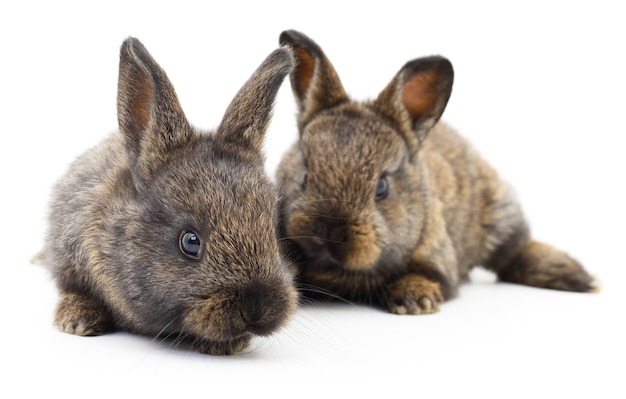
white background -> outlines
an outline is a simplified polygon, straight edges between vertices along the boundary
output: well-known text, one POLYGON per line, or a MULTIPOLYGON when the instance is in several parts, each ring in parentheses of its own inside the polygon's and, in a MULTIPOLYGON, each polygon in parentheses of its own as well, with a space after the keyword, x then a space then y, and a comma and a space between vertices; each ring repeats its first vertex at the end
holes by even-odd
MULTIPOLYGON (((263 397, 514 397, 626 397, 625 378, 625 199, 624 190, 626 33, 623 6, 618 1, 560 2, 409 1, 351 2, 330 1, 188 2, 179 0, 166 5, 160 2, 3 2, 0 9, 1 230, 0 325, 0 397, 240 397, 259 394, 263 397), (363 306, 318 304, 301 308, 286 328, 271 337, 256 339, 246 353, 231 357, 213 357, 177 349, 147 338, 121 333, 87 339, 57 332, 51 323, 57 292, 46 269, 28 263, 42 243, 50 187, 75 157, 116 129, 116 89, 119 45, 129 35, 138 37, 170 76, 190 122, 202 128, 215 128, 234 94, 277 43, 282 29, 300 29, 319 43, 334 64, 348 92, 358 99, 376 96, 407 60, 436 53, 449 57, 456 69, 455 85, 444 119, 466 135, 516 189, 537 237, 569 251, 603 282, 603 292, 595 295, 565 293, 497 283, 482 272, 435 316, 396 316, 363 306)), ((287 81, 280 91, 266 146, 268 172, 272 174, 282 153, 296 137, 293 98, 287 81)))

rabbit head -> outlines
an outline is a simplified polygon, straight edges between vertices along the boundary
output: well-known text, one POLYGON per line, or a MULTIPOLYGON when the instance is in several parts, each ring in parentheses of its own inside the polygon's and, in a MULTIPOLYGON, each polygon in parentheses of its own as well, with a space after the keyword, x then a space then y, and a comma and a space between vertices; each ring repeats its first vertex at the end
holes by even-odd
POLYGON ((270 54, 233 99, 215 132, 203 132, 192 127, 184 115, 174 90, 165 73, 138 40, 129 37, 121 47, 118 93, 119 133, 77 160, 58 185, 53 196, 48 251, 61 292, 61 300, 57 308, 56 323, 62 330, 82 335, 97 334, 111 328, 123 328, 137 333, 178 339, 205 353, 228 354, 242 350, 253 335, 269 335, 283 325, 296 308, 297 296, 286 263, 280 256, 276 238, 277 212, 277 191, 264 172, 262 146, 276 93, 294 61, 289 49, 279 49, 270 54))

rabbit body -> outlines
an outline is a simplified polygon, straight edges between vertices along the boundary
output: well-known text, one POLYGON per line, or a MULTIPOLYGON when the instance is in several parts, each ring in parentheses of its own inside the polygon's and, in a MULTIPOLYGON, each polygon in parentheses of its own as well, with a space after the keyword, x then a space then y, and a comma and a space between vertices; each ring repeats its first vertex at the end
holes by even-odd
POLYGON ((97 335, 117 329, 186 343, 202 353, 231 354, 242 350, 254 335, 268 335, 284 325, 297 306, 297 294, 285 261, 281 258, 276 240, 276 189, 265 174, 261 147, 276 92, 294 63, 289 49, 279 49, 270 55, 234 98, 216 132, 203 132, 189 125, 166 75, 138 40, 129 37, 121 47, 118 104, 119 130, 75 161, 53 189, 44 259, 50 266, 60 291, 54 323, 63 331, 80 335, 97 335))
POLYGON ((277 179, 280 193, 281 231, 285 250, 298 264, 298 282, 303 292, 328 294, 353 301, 379 304, 398 314, 434 313, 442 302, 457 295, 459 284, 467 279, 470 269, 479 265, 495 272, 501 280, 540 287, 574 291, 594 291, 595 282, 578 262, 562 251, 533 240, 521 209, 512 191, 463 137, 439 120, 451 93, 453 74, 452 65, 443 57, 427 57, 408 62, 374 101, 356 102, 348 98, 332 65, 318 45, 297 31, 284 31, 280 43, 293 49, 298 62, 291 74, 291 81, 298 108, 299 141, 285 154, 278 168, 277 179))

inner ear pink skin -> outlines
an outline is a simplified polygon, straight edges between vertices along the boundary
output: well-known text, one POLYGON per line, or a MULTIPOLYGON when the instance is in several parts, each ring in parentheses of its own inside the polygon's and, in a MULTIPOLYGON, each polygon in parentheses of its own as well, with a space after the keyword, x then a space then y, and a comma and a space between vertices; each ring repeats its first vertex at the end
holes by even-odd
POLYGON ((305 50, 300 48, 296 48, 295 53, 298 60, 297 69, 297 83, 296 87, 297 93, 300 98, 303 98, 307 91, 311 83, 313 77, 315 65, 315 61, 313 57, 305 50))
POLYGON ((434 70, 415 74, 404 83, 402 97, 404 105, 409 114, 414 121, 422 120, 428 117, 432 112, 437 100, 437 94, 434 88, 437 76, 434 70))

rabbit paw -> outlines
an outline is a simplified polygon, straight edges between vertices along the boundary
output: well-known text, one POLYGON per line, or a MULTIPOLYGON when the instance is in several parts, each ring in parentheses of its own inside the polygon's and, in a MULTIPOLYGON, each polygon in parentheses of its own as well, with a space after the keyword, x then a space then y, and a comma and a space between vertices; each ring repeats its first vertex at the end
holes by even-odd
POLYGON ((198 341, 193 345, 195 349, 204 354, 215 355, 232 355, 241 351, 248 346, 252 335, 246 334, 227 341, 198 341))
POLYGON ((390 286, 388 297, 388 308, 391 313, 402 315, 407 314, 415 315, 435 313, 439 311, 439 306, 443 301, 443 297, 439 283, 430 280, 419 275, 407 275, 397 281, 390 286))
POLYGON ((94 336, 103 334, 113 329, 113 325, 109 313, 103 308, 101 304, 89 297, 69 292, 62 292, 56 310, 55 319, 54 323, 61 331, 72 334, 83 336, 94 336))

